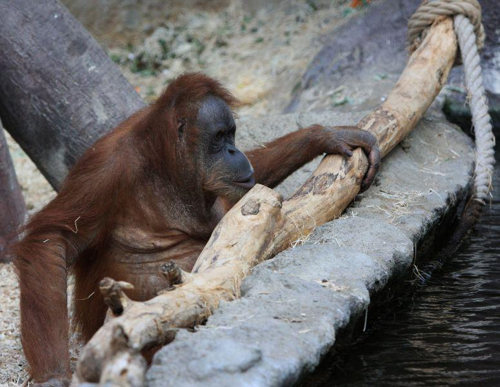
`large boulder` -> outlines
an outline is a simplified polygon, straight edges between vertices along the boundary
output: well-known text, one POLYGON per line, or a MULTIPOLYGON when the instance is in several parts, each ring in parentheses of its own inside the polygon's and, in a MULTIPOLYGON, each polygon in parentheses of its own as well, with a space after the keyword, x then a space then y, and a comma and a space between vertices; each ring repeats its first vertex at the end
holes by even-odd
MULTIPOLYGON (((417 8, 420 2, 412 0, 386 0, 377 2, 370 6, 362 13, 331 33, 324 46, 312 61, 295 90, 292 99, 285 112, 333 110, 334 111, 347 111, 371 109, 381 103, 394 86, 406 64, 408 58, 407 43, 407 27, 408 21, 417 8)), ((495 127, 500 129, 500 31, 498 27, 500 20, 500 9, 496 0, 479 0, 483 10, 483 23, 487 36, 484 49, 481 54, 485 86, 490 104, 490 112, 495 127)), ((471 113, 466 103, 466 95, 462 65, 453 69, 450 75, 448 85, 440 96, 448 119, 466 129, 471 129, 471 113)))

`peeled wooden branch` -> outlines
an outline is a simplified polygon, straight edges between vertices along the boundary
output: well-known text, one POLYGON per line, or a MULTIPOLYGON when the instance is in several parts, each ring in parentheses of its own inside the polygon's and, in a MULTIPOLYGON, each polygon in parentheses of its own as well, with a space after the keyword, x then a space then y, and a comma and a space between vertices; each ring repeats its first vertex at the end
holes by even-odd
MULTIPOLYGON (((190 328, 202 323, 218 307, 221 300, 232 300, 239 297, 240 283, 255 265, 298 242, 305 239, 314 228, 339 216, 358 193, 360 182, 367 168, 366 158, 361 150, 357 150, 349 159, 338 156, 327 156, 309 179, 291 198, 283 201, 280 195, 268 188, 257 185, 235 206, 226 215, 216 229, 197 261, 192 274, 170 291, 164 293, 146 302, 132 302, 126 306, 121 316, 110 320, 99 330, 84 350, 77 367, 77 379, 82 382, 103 382, 103 368, 112 369, 119 359, 113 356, 112 336, 116 329, 121 329, 127 337, 127 345, 130 351, 137 353, 142 349, 167 342, 172 339, 177 329, 190 328)), ((377 135, 383 156, 411 132, 443 86, 454 61, 456 52, 456 42, 451 19, 446 19, 432 27, 424 41, 411 57, 407 66, 394 89, 384 104, 362 120, 359 125, 377 135)), ((106 382, 121 380, 117 373, 114 380, 107 370, 106 382)), ((138 376, 133 380, 143 380, 138 376)))
POLYGON ((123 289, 133 289, 134 287, 129 283, 122 281, 116 281, 107 277, 100 281, 100 290, 103 296, 104 301, 109 308, 113 315, 118 316, 122 314, 125 308, 131 300, 125 295, 123 289))
POLYGON ((189 276, 189 273, 183 272, 177 264, 173 261, 169 261, 161 266, 161 270, 167 281, 168 285, 164 291, 169 291, 174 289, 174 285, 178 285, 187 280, 189 276))

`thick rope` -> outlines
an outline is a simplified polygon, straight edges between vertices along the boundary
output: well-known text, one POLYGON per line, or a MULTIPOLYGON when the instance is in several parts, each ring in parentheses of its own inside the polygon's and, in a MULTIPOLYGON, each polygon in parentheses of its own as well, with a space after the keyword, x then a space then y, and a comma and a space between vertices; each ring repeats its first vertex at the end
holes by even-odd
POLYGON ((476 43, 479 50, 483 48, 485 37, 484 29, 481 20, 481 7, 477 0, 424 0, 421 5, 412 16, 408 24, 408 38, 410 45, 414 44, 421 34, 437 20, 444 17, 453 17, 457 15, 462 15, 468 18, 473 25, 476 38, 476 43))
POLYGON ((447 246, 441 253, 442 257, 447 258, 456 250, 465 236, 479 219, 486 201, 492 190, 492 178, 495 164, 494 153, 495 138, 492 130, 491 119, 489 115, 478 51, 483 46, 485 38, 484 29, 481 23, 481 8, 477 0, 424 0, 409 22, 409 35, 410 51, 416 49, 423 37, 427 28, 435 22, 447 17, 454 17, 454 29, 457 36, 462 61, 460 62, 458 54, 455 64, 464 64, 465 81, 469 96, 469 103, 471 108, 473 125, 476 137, 476 156, 474 186, 473 192, 467 200, 458 225, 447 246))
MULTIPOLYGON (((492 177, 495 163, 494 154, 495 137, 492 130, 491 119, 489 115, 478 52, 478 47, 482 48, 485 38, 484 29, 481 23, 481 8, 477 0, 425 0, 409 21, 409 33, 410 45, 418 45, 418 41, 427 28, 435 22, 445 17, 454 17, 454 29, 458 39, 462 62, 464 67, 466 86, 468 91, 474 129, 476 137, 476 158, 473 200, 483 206, 492 189, 492 177)), ((480 214, 471 202, 464 211, 480 214)))
POLYGON ((491 191, 492 187, 492 179, 495 161, 494 152, 495 138, 493 132, 487 104, 483 82, 482 74, 476 41, 475 30, 469 19, 461 15, 454 16, 454 30, 457 35, 460 48, 461 48, 462 60, 464 67, 466 85, 469 95, 469 102, 472 114, 472 119, 476 137, 476 154, 475 177, 474 183, 475 193, 474 199, 484 203, 491 191))

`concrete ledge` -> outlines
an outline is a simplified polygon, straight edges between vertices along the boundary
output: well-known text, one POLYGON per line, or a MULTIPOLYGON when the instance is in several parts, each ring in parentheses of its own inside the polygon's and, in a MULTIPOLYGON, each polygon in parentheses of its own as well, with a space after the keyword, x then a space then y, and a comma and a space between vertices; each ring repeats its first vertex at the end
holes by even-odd
MULTIPOLYGON (((173 342, 157 354, 147 375, 147 385, 153 386, 289 386, 318 365, 323 355, 334 345, 337 332, 360 316, 367 307, 374 292, 383 291, 389 280, 397 280, 412 267, 416 245, 431 237, 434 229, 465 194, 470 180, 473 163, 473 148, 470 139, 455 127, 436 117, 427 116, 410 137, 384 160, 376 185, 360 197, 342 218, 318 228, 303 245, 293 248, 258 266, 243 282, 241 299, 222 305, 197 332, 180 331, 173 342)), ((314 123, 341 125, 356 123, 363 114, 312 113, 280 116, 250 122, 243 120, 239 142, 250 147, 306 125, 314 123)), ((314 163, 293 174, 279 189, 285 196, 294 191, 316 167, 314 163)))

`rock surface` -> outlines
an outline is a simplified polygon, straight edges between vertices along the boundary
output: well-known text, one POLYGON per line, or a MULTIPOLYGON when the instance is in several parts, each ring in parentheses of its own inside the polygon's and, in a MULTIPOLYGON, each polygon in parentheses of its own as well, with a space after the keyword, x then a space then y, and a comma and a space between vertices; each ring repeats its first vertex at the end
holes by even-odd
MULTIPOLYGON (((364 13, 354 18, 324 38, 326 43, 309 65, 295 91, 285 112, 324 110, 347 111, 372 109, 380 104, 382 98, 386 97, 393 88, 406 64, 408 56, 407 29, 408 21, 421 2, 412 0, 385 0, 376 2, 368 7, 364 13)), ((500 10, 497 0, 479 0, 482 10, 482 20, 486 34, 485 46, 481 54, 481 63, 483 70, 484 84, 489 102, 490 112, 495 127, 500 128, 500 30, 498 26, 500 22, 500 10)), ((441 100, 445 102, 445 111, 448 119, 467 130, 471 128, 471 114, 466 102, 467 95, 464 81, 463 66, 453 67, 449 77, 448 85, 441 93, 441 100)))
MULTIPOLYGON (((473 162, 473 150, 471 140, 456 127, 445 122, 441 117, 427 115, 410 137, 384 160, 375 185, 350 207, 342 218, 317 228, 306 242, 257 266, 243 282, 241 299, 224 303, 197 332, 180 331, 173 343, 158 352, 147 375, 147 386, 289 386, 314 369, 334 343, 339 329, 357 320, 368 307, 372 293, 383 290, 389 279, 397 278, 409 271, 414 261, 414 246, 426 239, 445 214, 453 210, 465 191, 470 179, 473 162)), ((313 123, 336 125, 356 124, 363 113, 308 113, 269 117, 264 120, 241 120, 239 144, 246 148, 257 146, 265 141, 313 123)), ((294 174, 277 189, 288 197, 313 170, 317 160, 294 174)))

